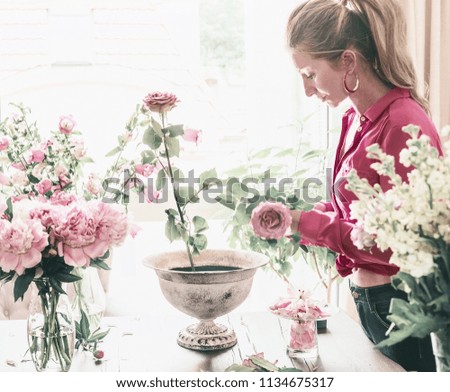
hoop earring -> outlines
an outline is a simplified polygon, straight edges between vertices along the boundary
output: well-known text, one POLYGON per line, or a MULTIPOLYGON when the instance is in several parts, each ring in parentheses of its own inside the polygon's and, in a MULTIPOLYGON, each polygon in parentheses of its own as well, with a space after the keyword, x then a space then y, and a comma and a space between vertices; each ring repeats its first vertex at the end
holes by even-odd
POLYGON ((347 84, 347 76, 349 75, 350 71, 347 71, 343 79, 343 86, 345 91, 349 94, 351 94, 357 91, 359 87, 359 79, 357 74, 353 71, 351 72, 355 74, 356 82, 355 87, 352 89, 349 88, 347 84))

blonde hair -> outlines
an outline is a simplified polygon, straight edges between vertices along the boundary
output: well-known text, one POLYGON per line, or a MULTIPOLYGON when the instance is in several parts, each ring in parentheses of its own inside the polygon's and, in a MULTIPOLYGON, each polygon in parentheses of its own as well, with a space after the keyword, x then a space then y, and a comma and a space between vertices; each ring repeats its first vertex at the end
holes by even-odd
POLYGON ((407 49, 406 22, 402 10, 394 0, 309 0, 298 7, 292 12, 288 20, 287 31, 288 44, 290 48, 307 52, 315 58, 324 58, 331 62, 336 62, 344 50, 353 46, 364 58, 381 80, 389 87, 395 86, 409 89, 412 97, 429 113, 429 107, 428 100, 419 94, 418 90, 416 73, 410 56, 407 49))

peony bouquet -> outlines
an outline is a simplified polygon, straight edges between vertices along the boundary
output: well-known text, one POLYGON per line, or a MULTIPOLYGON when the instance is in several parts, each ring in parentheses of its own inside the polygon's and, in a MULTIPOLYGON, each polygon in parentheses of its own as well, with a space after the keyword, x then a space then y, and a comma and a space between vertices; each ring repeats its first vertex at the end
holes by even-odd
MULTIPOLYGON (((38 309, 43 318, 29 314, 29 347, 37 370, 44 370, 52 363, 58 363, 62 370, 70 368, 73 337, 71 319, 63 316, 61 304, 65 296, 65 283, 80 282, 80 270, 90 266, 105 269, 110 269, 105 262, 111 248, 122 243, 128 233, 129 227, 124 209, 120 206, 105 203, 99 200, 87 200, 77 195, 81 193, 82 173, 82 164, 93 161, 86 156, 86 150, 80 132, 76 131, 76 123, 72 116, 61 116, 57 128, 46 139, 40 134, 35 123, 30 123, 27 118, 30 111, 21 105, 15 105, 18 112, 7 117, 0 125, 0 157, 2 164, 0 174, 1 193, 5 196, 0 202, 0 283, 14 281, 14 300, 22 298, 33 282, 38 291, 38 303, 30 305, 30 311, 38 309)), ((89 327, 81 316, 84 331, 89 327)), ((89 337, 95 340, 105 333, 89 337)))
MULTIPOLYGON (((388 178, 390 182, 390 189, 384 190, 378 185, 372 186, 364 179, 359 178, 355 172, 350 174, 348 187, 358 196, 359 200, 351 204, 352 216, 357 222, 352 233, 353 242, 360 248, 369 250, 375 245, 384 251, 389 249, 392 253, 390 263, 397 265, 400 271, 392 280, 394 286, 408 293, 408 302, 398 299, 392 299, 390 319, 395 327, 387 339, 381 345, 394 344, 409 336, 422 337, 434 332, 447 331, 447 343, 450 336, 449 328, 450 322, 450 183, 450 141, 445 142, 445 157, 439 156, 438 151, 430 145, 428 136, 420 135, 418 127, 411 125, 403 128, 411 137, 407 142, 407 146, 400 154, 400 163, 412 169, 408 175, 408 182, 403 182, 400 176, 395 172, 394 157, 386 155, 377 144, 368 148, 368 156, 376 161, 372 166, 379 174, 388 178)), ((443 137, 449 139, 450 127, 443 129, 443 137)), ((446 366, 450 366, 449 358, 446 366)))

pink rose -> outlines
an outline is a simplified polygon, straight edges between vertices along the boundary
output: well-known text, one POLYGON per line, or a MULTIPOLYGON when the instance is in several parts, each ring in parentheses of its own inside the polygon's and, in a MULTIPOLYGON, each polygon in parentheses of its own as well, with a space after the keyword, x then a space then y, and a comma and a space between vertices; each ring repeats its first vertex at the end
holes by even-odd
POLYGON ((155 112, 162 113, 170 111, 174 107, 175 107, 177 102, 179 101, 176 95, 169 93, 154 92, 147 95, 143 100, 146 107, 151 111, 155 112))
POLYGON ((185 128, 187 129, 184 129, 183 139, 186 141, 191 142, 193 142, 197 144, 201 141, 202 131, 203 130, 198 130, 189 128, 185 128))
POLYGON ((18 170, 24 171, 25 169, 23 164, 19 162, 15 162, 11 164, 12 167, 18 170))
POLYGON ((4 137, 0 139, 0 151, 4 151, 5 150, 9 147, 9 143, 8 139, 4 137))
POLYGON ((51 190, 52 186, 52 182, 48 179, 45 179, 36 184, 35 187, 39 194, 43 195, 51 190))
POLYGON ((255 234, 260 237, 268 239, 280 239, 284 236, 291 224, 292 220, 289 208, 280 202, 266 202, 259 205, 253 210, 251 218, 251 224, 255 234))
POLYGON ((154 165, 146 164, 139 164, 135 165, 135 172, 145 177, 149 177, 154 171, 155 170, 155 166, 154 165))
POLYGON ((74 129, 77 124, 71 115, 62 115, 61 117, 60 115, 59 128, 60 132, 67 135, 71 133, 74 129))
POLYGON ((30 163, 38 163, 42 162, 45 158, 45 154, 44 151, 37 149, 31 151, 30 163))
POLYGON ((10 222, 6 221, 2 221, 0 225, 0 267, 5 272, 16 271, 17 275, 22 275, 25 269, 34 267, 42 260, 42 252, 48 244, 48 235, 41 223, 37 220, 27 219, 23 220, 15 218, 10 222))

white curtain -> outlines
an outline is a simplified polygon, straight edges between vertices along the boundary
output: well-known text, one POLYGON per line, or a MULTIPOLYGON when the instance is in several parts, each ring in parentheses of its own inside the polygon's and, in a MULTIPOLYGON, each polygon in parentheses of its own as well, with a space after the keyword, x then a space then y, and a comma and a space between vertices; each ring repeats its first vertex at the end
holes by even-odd
POLYGON ((428 86, 432 116, 437 128, 450 124, 450 72, 448 71, 450 62, 450 0, 399 0, 404 10, 407 21, 409 46, 419 78, 423 86, 428 86))

